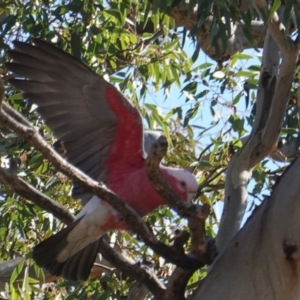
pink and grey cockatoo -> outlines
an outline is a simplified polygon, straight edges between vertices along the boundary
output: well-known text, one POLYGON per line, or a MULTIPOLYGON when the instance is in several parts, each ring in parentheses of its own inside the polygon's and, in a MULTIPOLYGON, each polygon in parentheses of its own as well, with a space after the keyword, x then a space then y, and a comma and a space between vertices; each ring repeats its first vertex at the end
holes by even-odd
MULTIPOLYGON (((116 88, 75 58, 50 44, 39 40, 34 40, 34 45, 29 44, 18 41, 14 42, 15 49, 7 51, 13 62, 7 63, 7 68, 14 74, 14 78, 9 80, 10 84, 23 91, 24 98, 38 106, 38 111, 59 140, 65 151, 65 156, 68 161, 95 180, 103 182, 138 213, 143 217, 159 206, 164 204, 164 200, 154 189, 148 179, 145 167, 144 134, 142 119, 139 112, 116 88)), ((52 274, 71 280, 87 280, 99 249, 99 239, 106 232, 110 230, 126 230, 126 226, 119 213, 108 204, 97 197, 93 195, 77 216, 74 222, 56 234, 37 245, 33 250, 33 257, 37 264, 46 269, 52 274)), ((189 194, 195 194, 198 187, 195 177, 186 170, 168 167, 161 165, 160 168, 163 175, 174 190, 184 201, 188 200, 189 194)), ((78 197, 84 198, 84 193, 81 189, 79 184, 74 182, 73 194, 78 197)))

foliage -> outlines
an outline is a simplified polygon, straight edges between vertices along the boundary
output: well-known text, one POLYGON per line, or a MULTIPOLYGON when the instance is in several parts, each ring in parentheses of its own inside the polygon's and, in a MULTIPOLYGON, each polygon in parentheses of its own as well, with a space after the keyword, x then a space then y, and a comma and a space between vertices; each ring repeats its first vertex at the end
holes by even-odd
MULTIPOLYGON (((194 62, 182 47, 186 37, 167 13, 174 4, 170 1, 152 1, 146 2, 134 0, 89 1, 57 1, 47 0, 25 1, 23 6, 18 0, 2 1, 0 8, 1 43, 0 70, 5 79, 9 76, 4 64, 7 59, 5 52, 11 45, 11 41, 16 39, 28 41, 32 37, 38 37, 52 42, 80 59, 119 88, 133 103, 139 107, 144 118, 145 127, 162 131, 168 138, 170 150, 165 163, 193 169, 197 175, 201 190, 198 201, 207 202, 219 209, 217 203, 223 200, 225 172, 230 156, 242 146, 241 138, 246 136, 252 127, 255 108, 256 90, 260 69, 259 52, 237 53, 221 65, 206 59, 194 62)), ((5 186, 1 186, 2 196, 0 203, 1 218, 0 235, 0 258, 4 260, 29 253, 34 245, 63 226, 39 207, 22 198, 5 186)), ((38 285, 28 274, 28 267, 33 264, 29 257, 15 269, 5 293, 13 299, 54 299, 58 295, 65 299, 124 299, 133 281, 120 275, 104 272, 99 280, 92 279, 83 283, 73 283, 60 280, 55 284, 38 285), (22 281, 17 277, 22 271, 24 275, 22 281)), ((80 209, 80 205, 70 197, 70 181, 52 167, 32 146, 9 131, 1 125, 1 162, 4 167, 12 157, 18 160, 18 175, 75 213, 80 209)), ((214 15, 216 19, 209 25, 211 44, 217 48, 221 40, 225 49, 230 30, 228 19, 245 21, 244 33, 251 41, 250 23, 256 16, 252 9, 241 14, 235 1, 179 1, 180 7, 191 14, 197 7, 200 16, 197 27, 192 32, 202 27, 207 17, 214 15), (224 24, 220 17, 226 18, 224 24)), ((112 233, 109 238, 135 260, 151 259, 160 278, 167 281, 173 267, 166 263, 135 238, 127 233, 112 233)), ((260 163, 254 170, 250 192, 253 196, 250 207, 262 199, 263 194, 268 194, 278 174, 283 172, 285 165, 270 163, 269 159, 260 163)), ((177 228, 186 229, 186 223, 164 206, 146 217, 160 240, 170 244, 177 228)), ((35 107, 27 105, 19 92, 7 87, 6 100, 36 126, 50 144, 56 142, 52 133, 35 111, 35 107)), ((296 97, 297 84, 295 80, 281 135, 287 140, 298 135, 298 111, 296 97)), ((212 236, 216 233, 219 215, 213 213, 207 224, 207 230, 212 236)), ((200 270, 192 276, 187 294, 192 291, 193 284, 205 276, 207 270, 200 270)), ((285 23, 290 22, 289 5, 285 12, 285 23)), ((37 266, 35 270, 39 279, 43 276, 37 266)), ((297 28, 299 21, 291 15, 297 28)))

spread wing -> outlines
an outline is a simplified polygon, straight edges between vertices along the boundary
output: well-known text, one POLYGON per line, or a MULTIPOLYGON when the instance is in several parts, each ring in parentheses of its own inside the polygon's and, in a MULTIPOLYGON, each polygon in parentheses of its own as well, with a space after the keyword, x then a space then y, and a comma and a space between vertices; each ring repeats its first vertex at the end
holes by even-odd
MULTIPOLYGON (((35 39, 33 45, 17 41, 14 42, 15 49, 8 51, 8 55, 14 60, 6 64, 7 68, 13 73, 14 78, 9 80, 10 84, 23 91, 23 96, 29 103, 38 105, 38 111, 44 119, 46 123, 54 132, 64 150, 67 160, 92 178, 99 181, 106 181, 109 175, 110 170, 122 165, 139 166, 144 163, 143 136, 142 119, 137 109, 114 87, 74 57, 48 43, 35 39)), ((79 197, 83 194, 78 184, 74 183, 73 195, 79 197)))

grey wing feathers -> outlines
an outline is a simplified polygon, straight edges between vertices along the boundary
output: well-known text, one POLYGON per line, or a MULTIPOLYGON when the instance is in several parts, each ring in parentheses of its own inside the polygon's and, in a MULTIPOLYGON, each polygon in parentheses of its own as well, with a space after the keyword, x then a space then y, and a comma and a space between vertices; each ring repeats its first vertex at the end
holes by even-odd
MULTIPOLYGON (((15 78, 8 80, 12 85, 24 92, 23 96, 31 103, 38 104, 38 111, 54 132, 57 138, 63 143, 67 160, 97 181, 105 181, 105 171, 103 167, 109 148, 113 141, 118 119, 108 105, 105 99, 105 89, 108 83, 75 58, 59 49, 45 42, 34 40, 36 46, 20 42, 14 42, 15 49, 7 51, 13 62, 7 64, 8 69, 14 73, 15 78)), ((79 187, 75 186, 74 191, 74 196, 80 197, 79 187)))

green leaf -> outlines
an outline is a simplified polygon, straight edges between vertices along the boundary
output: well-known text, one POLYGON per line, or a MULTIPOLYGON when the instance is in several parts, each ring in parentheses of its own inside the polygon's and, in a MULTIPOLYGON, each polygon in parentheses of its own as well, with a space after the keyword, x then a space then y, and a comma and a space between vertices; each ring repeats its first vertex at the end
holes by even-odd
POLYGON ((71 35, 71 45, 72 53, 76 58, 80 59, 81 57, 81 36, 75 32, 71 35))
POLYGON ((24 270, 24 274, 22 288, 23 296, 25 300, 30 300, 30 291, 31 289, 29 283, 29 266, 27 265, 24 270))
POLYGON ((212 164, 209 161, 203 160, 195 162, 194 162, 190 165, 196 167, 199 167, 200 170, 207 170, 211 168, 212 168, 212 164))
POLYGON ((240 100, 243 95, 243 92, 239 92, 234 98, 232 102, 232 105, 236 105, 240 100))
POLYGON ((212 66, 212 63, 203 63, 197 67, 198 70, 205 69, 207 69, 212 66))
POLYGON ((199 99, 204 97, 210 93, 210 90, 206 89, 202 91, 196 95, 195 96, 196 99, 199 99))
POLYGON ((258 75, 258 72, 249 71, 241 70, 242 71, 238 71, 235 75, 235 76, 240 77, 253 77, 258 75))
POLYGON ((294 0, 286 0, 285 2, 284 11, 283 22, 286 27, 289 23, 292 15, 292 9, 294 4, 294 0))
POLYGON ((1 22, 2 28, 4 24, 5 26, 3 30, 2 30, 1 34, 2 38, 15 24, 18 17, 16 16, 18 15, 9 15, 1 22))
POLYGON ((245 120, 236 116, 236 115, 229 117, 229 121, 232 125, 232 128, 235 132, 239 133, 239 136, 242 136, 245 132, 244 126, 245 120))
POLYGON ((179 39, 174 39, 174 40, 168 43, 167 42, 163 48, 165 51, 171 51, 176 45, 178 48, 179 43, 179 39))
POLYGON ((198 111, 199 107, 198 103, 197 105, 196 105, 192 108, 188 110, 187 109, 186 115, 184 119, 184 121, 183 126, 186 127, 191 119, 195 117, 198 111))
POLYGON ((253 56, 251 55, 249 55, 245 53, 244 53, 239 52, 234 54, 231 57, 231 59, 248 60, 253 58, 253 56))
POLYGON ((273 16, 274 14, 279 8, 281 4, 281 0, 274 0, 273 5, 272 5, 267 17, 267 24, 273 16))
POLYGON ((10 278, 10 285, 13 285, 22 271, 24 266, 25 261, 21 261, 14 269, 10 278))
POLYGON ((189 83, 185 86, 182 88, 181 92, 185 91, 189 92, 193 94, 196 92, 197 88, 198 87, 197 82, 191 82, 189 83))
POLYGON ((110 9, 103 11, 103 13, 106 17, 114 20, 114 22, 118 22, 120 24, 124 24, 124 18, 120 10, 114 9, 110 9))

